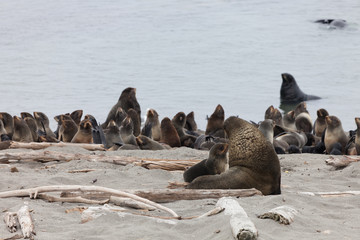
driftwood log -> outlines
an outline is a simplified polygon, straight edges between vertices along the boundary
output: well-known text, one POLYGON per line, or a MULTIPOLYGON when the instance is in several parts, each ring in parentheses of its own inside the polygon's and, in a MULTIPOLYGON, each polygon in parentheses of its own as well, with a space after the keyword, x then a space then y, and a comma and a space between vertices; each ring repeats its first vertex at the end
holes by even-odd
POLYGON ((311 196, 329 197, 336 197, 351 196, 360 195, 360 191, 341 191, 343 192, 337 191, 333 191, 335 192, 299 192, 299 194, 311 196))
POLYGON ((59 185, 57 186, 45 186, 26 189, 9 191, 3 192, 0 193, 0 198, 17 197, 23 197, 30 196, 30 198, 36 199, 39 193, 47 192, 76 191, 93 191, 109 193, 112 195, 117 196, 131 198, 137 201, 139 201, 157 208, 169 213, 174 217, 180 218, 174 211, 161 205, 144 198, 135 195, 130 193, 109 188, 97 186, 92 186, 70 185, 59 185))
POLYGON ((219 199, 216 205, 221 207, 225 209, 225 215, 230 215, 230 224, 234 238, 240 240, 253 240, 257 239, 258 235, 258 232, 254 224, 250 219, 243 208, 239 205, 237 201, 231 198, 224 197, 224 198, 219 199))
POLYGON ((34 226, 30 213, 29 209, 27 205, 25 205, 19 209, 17 213, 19 223, 21 227, 23 235, 24 238, 28 238, 33 239, 33 235, 36 235, 34 228, 34 226))
MULTIPOLYGON (((172 202, 180 200, 194 200, 207 199, 211 198, 214 199, 218 199, 224 197, 249 197, 263 194, 258 190, 253 188, 251 189, 163 189, 141 190, 123 190, 136 195, 150 200, 156 202, 161 203, 172 202)), ((100 200, 109 199, 111 194, 96 192, 71 192, 67 191, 61 193, 61 197, 77 197, 79 196, 84 198, 96 200, 100 200)))
POLYGON ((272 209, 260 215, 258 215, 258 218, 264 219, 269 218, 274 220, 280 223, 281 224, 288 225, 294 221, 294 217, 298 214, 298 211, 292 207, 287 205, 283 205, 272 209))
POLYGON ((170 171, 183 170, 201 161, 202 160, 184 160, 162 159, 155 159, 131 157, 117 156, 108 156, 101 154, 94 155, 86 154, 76 154, 64 153, 53 151, 44 151, 40 152, 36 151, 28 151, 30 152, 16 153, 12 153, 0 152, 0 163, 9 163, 13 161, 22 161, 26 162, 37 161, 41 162, 62 161, 85 160, 89 161, 104 162, 112 163, 122 165, 133 164, 149 169, 161 169, 170 171))
POLYGON ((90 151, 105 151, 105 149, 103 145, 99 144, 89 144, 71 143, 67 143, 61 142, 57 143, 43 142, 40 143, 36 142, 32 142, 28 143, 12 141, 6 141, 0 143, 0 150, 9 149, 17 149, 22 148, 36 150, 44 149, 53 146, 62 147, 71 146, 80 147, 90 151))

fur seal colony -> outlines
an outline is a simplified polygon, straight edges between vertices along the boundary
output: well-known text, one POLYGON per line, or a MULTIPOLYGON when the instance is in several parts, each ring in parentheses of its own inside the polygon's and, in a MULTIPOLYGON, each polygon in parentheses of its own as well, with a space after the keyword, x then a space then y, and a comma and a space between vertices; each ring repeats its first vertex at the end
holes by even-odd
POLYGON ((141 124, 141 109, 136 97, 136 89, 130 87, 123 90, 117 102, 110 110, 104 123, 98 123, 94 116, 87 113, 83 119, 83 110, 76 110, 71 113, 63 113, 53 117, 58 124, 57 131, 50 130, 49 119, 45 113, 35 111, 33 114, 21 111, 20 116, 13 116, 5 112, 0 112, 0 129, 1 141, 40 142, 63 142, 103 144, 108 151, 114 151, 127 149, 158 150, 164 150, 176 147, 188 147, 209 151, 209 157, 184 172, 184 180, 189 182, 188 188, 257 188, 265 194, 280 194, 281 174, 279 160, 276 154, 306 153, 323 154, 343 154, 360 155, 360 118, 356 117, 355 122, 356 130, 347 132, 342 127, 340 119, 322 108, 317 111, 317 117, 314 122, 306 108, 306 101, 319 99, 320 97, 306 94, 301 91, 292 74, 283 73, 280 94, 281 103, 296 103, 290 112, 284 114, 272 105, 266 109, 263 120, 258 123, 246 121, 238 117, 225 117, 225 109, 219 103, 207 121, 206 131, 198 129, 195 119, 195 113, 191 111, 188 115, 181 111, 173 116, 165 116, 161 118, 155 109, 149 109, 146 114, 146 120, 141 124), (229 168, 224 167, 228 164, 229 168))

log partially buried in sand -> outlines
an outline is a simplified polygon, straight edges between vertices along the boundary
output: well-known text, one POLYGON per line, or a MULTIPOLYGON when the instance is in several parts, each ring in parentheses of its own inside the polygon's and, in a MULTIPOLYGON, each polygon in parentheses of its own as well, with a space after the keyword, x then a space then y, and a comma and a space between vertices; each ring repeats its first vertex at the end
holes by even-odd
POLYGON ((25 205, 19 209, 17 213, 18 217, 19 223, 21 227, 23 235, 24 238, 28 238, 33 239, 33 235, 37 235, 36 234, 34 230, 34 226, 30 213, 29 209, 27 205, 25 205))
POLYGON ((6 141, 0 143, 0 150, 9 149, 18 149, 20 148, 37 150, 44 149, 53 146, 61 147, 72 146, 80 147, 90 151, 105 151, 105 149, 103 145, 99 144, 89 144, 71 143, 67 143, 61 142, 57 143, 43 142, 40 143, 36 142, 32 142, 28 143, 12 141, 6 141))
POLYGON ((286 225, 288 225, 293 222, 295 214, 296 216, 298 212, 294 208, 290 206, 284 205, 285 206, 280 206, 272 209, 265 213, 258 216, 258 218, 264 219, 269 218, 279 222, 280 223, 286 225))
POLYGON ((231 215, 230 218, 230 223, 233 235, 235 239, 242 240, 253 240, 257 239, 258 235, 258 232, 254 224, 249 218, 244 209, 239 205, 237 201, 231 198, 224 197, 224 198, 219 199, 216 205, 217 206, 221 206, 219 207, 225 208, 225 215, 231 215))
POLYGON ((10 233, 16 232, 19 224, 18 223, 17 213, 13 212, 6 212, 4 215, 4 222, 5 222, 8 229, 10 233))

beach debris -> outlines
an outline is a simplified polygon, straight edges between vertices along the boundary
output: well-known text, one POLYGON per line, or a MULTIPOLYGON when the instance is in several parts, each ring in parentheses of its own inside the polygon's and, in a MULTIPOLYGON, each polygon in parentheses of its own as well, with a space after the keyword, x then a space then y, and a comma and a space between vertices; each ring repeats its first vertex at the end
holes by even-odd
POLYGON ((298 211, 292 207, 287 205, 283 205, 272 209, 260 215, 258 215, 258 218, 263 219, 269 218, 274 220, 280 223, 281 224, 288 225, 294 221, 294 217, 298 214, 298 211))
POLYGON ((150 205, 128 198, 117 197, 115 196, 110 196, 110 197, 109 201, 115 205, 122 207, 126 207, 136 209, 138 209, 152 211, 156 210, 156 208, 150 205))
POLYGON ((17 213, 13 212, 6 212, 4 215, 4 222, 5 222, 7 227, 9 231, 10 232, 12 233, 17 231, 19 223, 18 222, 17 213))
POLYGON ((329 197, 336 197, 351 196, 360 195, 360 191, 344 191, 342 192, 336 191, 332 192, 299 192, 299 194, 311 196, 329 197))
POLYGON ((38 150, 43 149, 54 146, 61 147, 65 147, 69 146, 80 147, 90 151, 105 151, 104 145, 100 144, 89 144, 71 143, 67 143, 61 142, 57 143, 51 142, 33 142, 27 143, 23 142, 11 141, 4 141, 6 142, 1 142, 0 146, 0 150, 9 149, 17 149, 22 148, 27 149, 38 150))
POLYGON ((17 213, 19 224, 20 224, 23 235, 24 238, 28 238, 33 239, 36 234, 35 229, 34 231, 34 226, 30 213, 29 208, 26 204, 20 208, 17 213))
MULTIPOLYGON (((197 163, 201 161, 201 160, 192 159, 188 160, 166 159, 139 158, 135 157, 115 156, 108 156, 101 154, 93 154, 65 153, 53 151, 46 151, 42 151, 16 152, 0 152, 0 163, 8 163, 21 161, 26 162, 44 162, 61 161, 66 162, 79 160, 83 160, 97 162, 104 162, 111 163, 124 166, 129 164, 133 164, 137 166, 143 167, 147 169, 160 169, 169 171, 173 171, 184 170, 188 167, 190 167, 197 163)), ((54 144, 60 144, 59 142, 54 144)), ((93 144, 87 144, 90 145, 95 145, 93 144)))
POLYGON ((226 214, 224 215, 230 215, 230 223, 233 235, 235 239, 242 240, 244 239, 249 240, 257 239, 258 235, 258 232, 254 224, 250 219, 244 210, 235 199, 227 197, 222 197, 224 198, 219 199, 216 205, 221 207, 225 209, 224 213, 226 214))
POLYGON ((189 183, 185 182, 169 181, 168 184, 167 188, 172 189, 182 188, 186 187, 189 183))
POLYGON ((29 196, 32 198, 36 199, 39 193, 47 192, 76 191, 92 191, 108 193, 115 196, 126 197, 145 203, 152 206, 169 213, 171 215, 176 218, 180 218, 180 216, 172 210, 168 208, 149 200, 127 192, 99 186, 94 186, 72 185, 54 185, 52 186, 44 186, 32 188, 17 190, 2 192, 0 192, 0 198, 17 197, 22 197, 29 196))
POLYGON ((360 157, 353 157, 344 155, 341 157, 337 157, 331 156, 327 159, 325 161, 326 164, 329 165, 333 166, 335 169, 336 170, 342 169, 346 167, 351 163, 360 161, 360 157))
POLYGON ((80 170, 69 170, 68 173, 86 173, 98 170, 96 169, 82 169, 80 170))
POLYGON ((90 207, 85 210, 81 212, 81 223, 85 223, 95 219, 101 216, 106 214, 108 212, 122 212, 126 210, 123 208, 116 207, 112 207, 107 204, 103 205, 105 206, 95 207, 90 207))

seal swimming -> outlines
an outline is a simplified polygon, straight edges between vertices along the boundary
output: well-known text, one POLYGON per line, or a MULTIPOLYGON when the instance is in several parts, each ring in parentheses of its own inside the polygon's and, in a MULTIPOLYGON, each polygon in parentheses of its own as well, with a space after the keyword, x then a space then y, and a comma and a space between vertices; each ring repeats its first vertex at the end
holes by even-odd
POLYGON ((287 73, 283 73, 281 74, 283 82, 282 83, 280 91, 280 99, 281 103, 290 104, 300 103, 301 102, 311 100, 316 100, 321 98, 319 97, 314 95, 310 95, 303 93, 297 84, 294 77, 291 74, 287 73))

